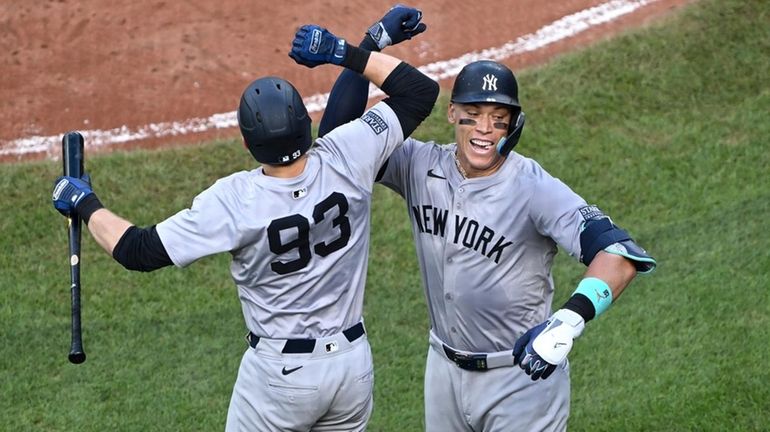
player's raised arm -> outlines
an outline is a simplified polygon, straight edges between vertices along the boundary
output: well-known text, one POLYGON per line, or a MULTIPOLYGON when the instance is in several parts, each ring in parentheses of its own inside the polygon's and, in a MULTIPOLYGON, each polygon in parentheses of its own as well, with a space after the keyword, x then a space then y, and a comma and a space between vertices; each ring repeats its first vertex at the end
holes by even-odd
POLYGON ((339 65, 364 75, 364 77, 382 89, 389 97, 385 102, 392 108, 399 120, 405 137, 411 134, 422 121, 429 115, 438 95, 439 89, 438 84, 412 66, 394 57, 378 52, 372 52, 350 45, 343 39, 336 36, 324 28, 314 25, 304 25, 297 32, 289 55, 298 63, 312 68, 327 63, 339 65))
MULTIPOLYGON (((345 69, 341 73, 333 86, 318 128, 318 136, 321 137, 338 126, 360 117, 365 111, 368 99, 369 81, 362 75, 349 69, 345 69)), ((418 9, 399 4, 388 10, 383 17, 368 28, 363 39, 359 45, 360 48, 370 51, 380 51, 390 45, 394 45, 410 39, 425 31, 427 27, 422 21, 422 12, 418 9)))

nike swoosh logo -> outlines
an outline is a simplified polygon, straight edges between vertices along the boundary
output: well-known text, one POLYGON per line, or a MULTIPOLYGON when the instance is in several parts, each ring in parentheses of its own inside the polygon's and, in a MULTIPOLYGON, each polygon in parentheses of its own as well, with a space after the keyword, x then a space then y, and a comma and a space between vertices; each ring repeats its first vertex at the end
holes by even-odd
POLYGON ((434 173, 433 169, 429 169, 427 173, 428 176, 431 177, 441 179, 446 179, 446 177, 444 177, 435 173, 434 173))
POLYGON ((289 369, 288 369, 284 366, 282 370, 282 374, 285 375, 291 374, 292 373, 298 370, 304 366, 299 366, 295 368, 289 369))

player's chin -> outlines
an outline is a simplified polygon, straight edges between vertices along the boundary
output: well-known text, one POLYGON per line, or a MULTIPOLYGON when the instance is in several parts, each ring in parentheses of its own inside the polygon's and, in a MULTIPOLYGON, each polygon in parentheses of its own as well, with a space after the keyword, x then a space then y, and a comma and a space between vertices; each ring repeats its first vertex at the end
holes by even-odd
POLYGON ((477 152, 473 151, 466 153, 466 158, 471 166, 478 171, 486 171, 496 166, 502 158, 493 147, 491 151, 477 152))

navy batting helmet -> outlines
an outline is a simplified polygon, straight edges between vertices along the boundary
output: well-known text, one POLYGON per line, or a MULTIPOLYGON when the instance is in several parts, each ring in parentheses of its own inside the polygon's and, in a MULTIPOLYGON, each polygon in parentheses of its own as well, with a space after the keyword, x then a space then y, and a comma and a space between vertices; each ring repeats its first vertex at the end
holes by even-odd
POLYGON ((265 77, 253 81, 245 90, 241 98, 237 114, 239 126, 247 148, 257 161, 264 164, 279 165, 290 163, 298 158, 310 148, 312 143, 311 130, 311 121, 300 95, 293 85, 286 80, 276 77, 265 77))
POLYGON ((496 103, 511 107, 513 122, 509 125, 508 135, 497 144, 498 152, 505 157, 518 142, 524 125, 525 118, 518 99, 518 84, 513 72, 505 65, 489 60, 480 60, 468 64, 461 70, 456 79, 453 88, 451 98, 452 103, 468 104, 477 103, 496 103))

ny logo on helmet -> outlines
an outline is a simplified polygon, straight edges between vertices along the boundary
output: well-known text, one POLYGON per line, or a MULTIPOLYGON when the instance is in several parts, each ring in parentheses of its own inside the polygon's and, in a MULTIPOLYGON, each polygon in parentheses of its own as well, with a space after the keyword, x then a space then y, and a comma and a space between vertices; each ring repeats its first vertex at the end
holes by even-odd
POLYGON ((486 74, 483 78, 483 83, 482 90, 491 91, 497 91, 497 77, 491 74, 486 74))

